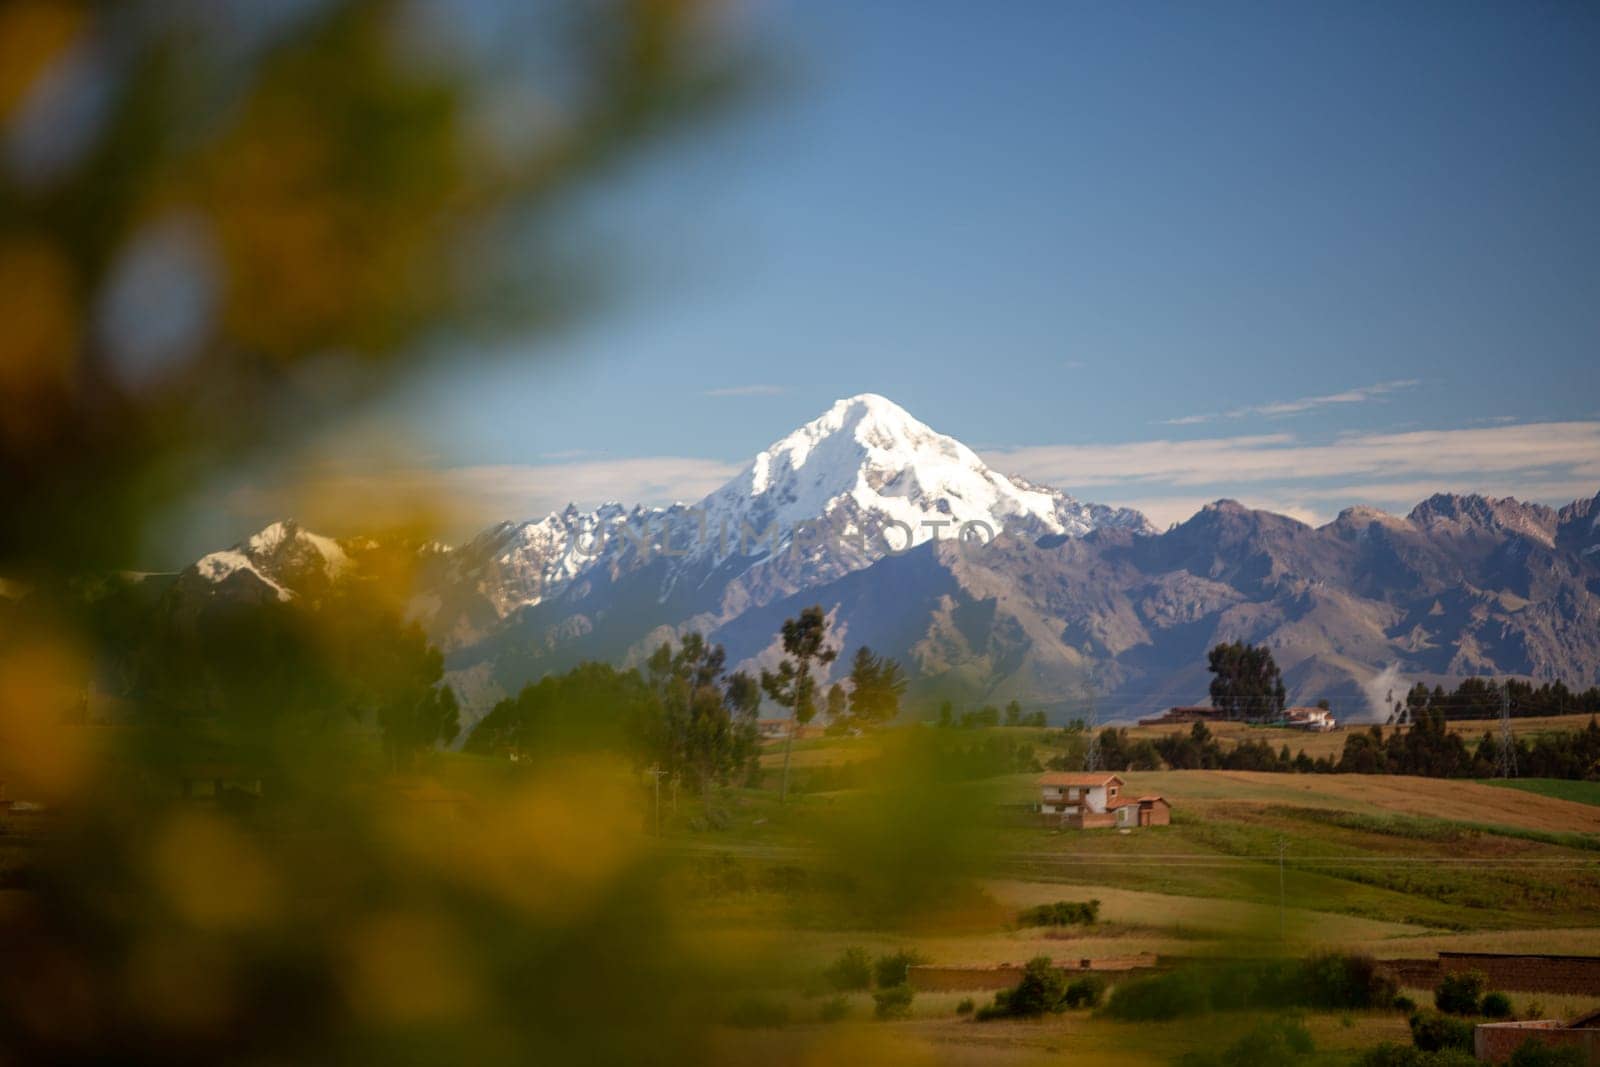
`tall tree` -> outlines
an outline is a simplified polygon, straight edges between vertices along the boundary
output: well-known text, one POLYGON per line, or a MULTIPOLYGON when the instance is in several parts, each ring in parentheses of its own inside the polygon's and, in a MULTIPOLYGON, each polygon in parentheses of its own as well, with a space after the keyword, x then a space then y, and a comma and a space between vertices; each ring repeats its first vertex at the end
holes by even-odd
POLYGON ((901 697, 908 685, 900 665, 893 659, 876 655, 870 648, 862 646, 853 657, 850 675, 850 712, 853 722, 863 726, 877 725, 892 721, 899 714, 901 697))
POLYGON ((1281 674, 1268 648, 1239 642, 1218 644, 1209 653, 1209 669, 1214 676, 1210 686, 1210 695, 1213 707, 1223 710, 1229 719, 1271 720, 1280 717, 1284 709, 1286 693, 1281 674))
POLYGON ((786 736, 779 803, 786 802, 790 771, 792 744, 797 732, 815 717, 818 681, 813 672, 832 663, 837 656, 837 649, 826 645, 827 618, 820 605, 804 608, 798 617, 787 619, 780 630, 785 656, 776 672, 761 671, 761 687, 774 702, 790 710, 790 725, 786 736))
POLYGON ((752 679, 742 672, 725 676, 726 653, 722 646, 707 642, 699 633, 689 633, 675 653, 669 642, 662 645, 647 661, 648 681, 660 700, 661 712, 654 742, 659 763, 671 779, 698 788, 707 807, 711 806, 711 786, 726 782, 753 757, 755 749, 755 713, 760 697, 752 679))

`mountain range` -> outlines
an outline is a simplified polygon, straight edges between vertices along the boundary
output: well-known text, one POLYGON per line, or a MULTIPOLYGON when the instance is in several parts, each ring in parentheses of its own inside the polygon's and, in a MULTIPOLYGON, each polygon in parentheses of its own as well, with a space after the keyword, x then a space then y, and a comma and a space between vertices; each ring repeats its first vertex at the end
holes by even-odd
MULTIPOLYGON (((1585 686, 1600 682, 1600 495, 1562 508, 1475 496, 1435 495, 1402 517, 1358 506, 1320 528, 1222 499, 1162 533, 1134 510, 1082 503, 1063 492, 994 471, 964 444, 929 428, 884 397, 868 394, 845 399, 757 455, 735 478, 696 504, 651 508, 609 503, 588 512, 572 507, 535 521, 499 523, 459 546, 425 545, 411 612, 446 654, 448 676, 472 718, 529 681, 589 658, 636 664, 658 643, 694 629, 727 646, 730 664, 755 668, 776 662, 779 624, 811 603, 824 605, 844 661, 862 643, 902 660, 913 679, 913 697, 946 697, 959 704, 1019 702, 1063 718, 1093 710, 1104 721, 1124 720, 1205 695, 1205 650, 1223 639, 1265 643, 1273 650, 1294 701, 1326 699, 1347 719, 1377 708, 1376 685, 1509 673, 1585 686)), ((172 582, 175 598, 286 599, 342 577, 367 543, 323 537, 287 520, 195 563, 172 582)))

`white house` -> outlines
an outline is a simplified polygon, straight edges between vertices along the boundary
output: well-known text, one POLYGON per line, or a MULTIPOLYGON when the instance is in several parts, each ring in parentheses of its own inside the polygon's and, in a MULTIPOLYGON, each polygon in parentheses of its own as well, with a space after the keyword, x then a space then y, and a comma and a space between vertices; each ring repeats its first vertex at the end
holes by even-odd
POLYGON ((1069 772, 1050 772, 1039 777, 1040 793, 1039 813, 1045 825, 1077 828, 1128 827, 1170 824, 1170 806, 1162 796, 1127 797, 1123 796, 1124 780, 1117 774, 1105 772, 1074 773, 1069 772))

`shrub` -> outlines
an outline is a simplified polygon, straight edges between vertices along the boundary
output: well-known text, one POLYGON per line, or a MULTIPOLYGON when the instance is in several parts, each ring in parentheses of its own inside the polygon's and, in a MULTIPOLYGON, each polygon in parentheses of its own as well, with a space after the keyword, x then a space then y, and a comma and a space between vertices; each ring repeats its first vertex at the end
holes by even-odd
POLYGON ((1089 975, 1078 978, 1067 985, 1064 998, 1064 1003, 1067 1008, 1096 1007, 1100 1004, 1105 988, 1104 980, 1096 976, 1089 975))
POLYGON ((1281 1019, 1261 1024, 1219 1053, 1190 1053, 1178 1061, 1185 1067, 1276 1067, 1281 1064, 1294 1063, 1316 1051, 1309 1033, 1297 1019, 1281 1019))
POLYGON ((1583 1067, 1588 1061, 1583 1050, 1575 1047, 1550 1047, 1537 1038, 1531 1038, 1516 1049, 1508 1061, 1508 1067, 1583 1067))
POLYGON ((752 997, 742 1000, 736 1004, 730 1014, 728 1021, 732 1026, 748 1028, 779 1027, 789 1022, 789 1011, 786 1004, 765 998, 752 997))
POLYGON ((963 998, 957 1005, 956 1010, 957 1015, 968 1015, 973 1013, 975 1009, 975 1003, 972 997, 963 998))
POLYGON ((824 971, 824 979, 834 989, 841 992, 868 989, 871 983, 872 971, 869 957, 865 950, 858 947, 852 947, 846 949, 837 960, 824 971))
POLYGON ((903 984, 881 989, 874 993, 875 1009, 875 1016, 881 1020, 897 1019, 909 1017, 914 993, 910 986, 903 984))
POLYGON ((1470 1053, 1473 1048, 1473 1027, 1471 1023, 1440 1013, 1419 1012, 1409 1019, 1414 1045, 1419 1049, 1430 1052, 1448 1049, 1459 1049, 1470 1053))
POLYGON ((1366 1009, 1392 1004, 1398 991, 1395 979, 1370 956, 1360 955, 1322 954, 1306 958, 1300 966, 1298 1006, 1328 1009, 1366 1009))
POLYGON ((1408 996, 1402 995, 1397 995, 1392 1002, 1392 1006, 1394 1010, 1404 1013, 1414 1013, 1417 1008, 1416 1002, 1408 996))
POLYGON ((1439 1011, 1454 1015, 1472 1015, 1477 1013, 1486 982, 1485 976, 1479 971, 1465 971, 1445 974, 1436 989, 1434 996, 1435 1006, 1439 1011))
POLYGON ((1196 971, 1175 971, 1170 973, 1135 979, 1115 986, 1104 1010, 1109 1017, 1129 1021, 1151 1021, 1171 1019, 1203 1012, 1211 1008, 1207 977, 1196 971))
POLYGON ((1484 994, 1480 1006, 1480 1014, 1492 1019, 1505 1019, 1510 1017, 1513 1012, 1511 1001, 1506 994, 1497 991, 1484 994))
POLYGON ((1096 898, 1085 902, 1059 901, 1030 908, 1020 913, 1017 921, 1019 926, 1050 926, 1091 925, 1097 921, 1100 903, 1096 898))
POLYGON ((893 954, 880 957, 876 962, 874 969, 877 987, 885 989, 908 984, 910 967, 928 962, 925 957, 913 950, 901 950, 893 954))
POLYGON ((841 1020, 847 1017, 850 1009, 848 999, 843 996, 836 996, 823 1002, 819 1011, 819 1019, 823 1022, 833 1022, 841 1020))

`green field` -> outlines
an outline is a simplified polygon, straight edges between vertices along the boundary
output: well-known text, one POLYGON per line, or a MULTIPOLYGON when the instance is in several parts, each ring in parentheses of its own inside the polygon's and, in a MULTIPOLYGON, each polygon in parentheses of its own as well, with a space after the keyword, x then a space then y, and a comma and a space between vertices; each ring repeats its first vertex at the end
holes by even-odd
POLYGON ((1600 781, 1575 781, 1556 779, 1507 779, 1503 780, 1491 780, 1485 784, 1514 789, 1567 801, 1600 806, 1600 781))
MULTIPOLYGON (((1594 783, 1486 783, 1393 777, 1195 771, 1127 773, 1130 791, 1164 794, 1173 805, 1173 825, 1132 831, 1062 831, 1023 824, 1013 813, 1034 794, 1032 773, 917 788, 911 803, 873 787, 885 738, 811 739, 796 747, 794 793, 786 805, 776 803, 773 753, 760 786, 722 793, 713 826, 697 799, 667 811, 665 846, 690 886, 697 945, 734 999, 756 997, 782 1006, 787 1025, 728 1028, 724 1051, 730 1058, 778 1063, 862 1059, 972 1063, 1086 1062, 1112 1055, 1127 1064, 1166 1063, 1197 1042, 1225 1044, 1260 1021, 1245 1012, 1137 1027, 1079 1011, 1037 1020, 972 1023, 954 1013, 964 993, 919 994, 908 1020, 875 1023, 867 994, 850 994, 846 1022, 820 1023, 822 971, 848 947, 877 956, 907 947, 945 967, 1016 966, 1040 954, 1061 961, 1158 955, 1235 957, 1330 950, 1391 958, 1428 957, 1441 950, 1600 954, 1600 815, 1594 783), (1100 920, 1087 927, 1018 928, 1015 916, 1033 904, 1099 900, 1100 920), (854 904, 882 896, 899 904, 875 909, 838 902, 829 887, 854 904)), ((1307 1062, 1349 1063, 1379 1040, 1409 1041, 1405 1018, 1394 1012, 1309 1013, 1304 1017, 1320 1051, 1307 1062)), ((1516 1010, 1571 1015, 1600 1003, 1595 998, 1512 994, 1516 1010)))

